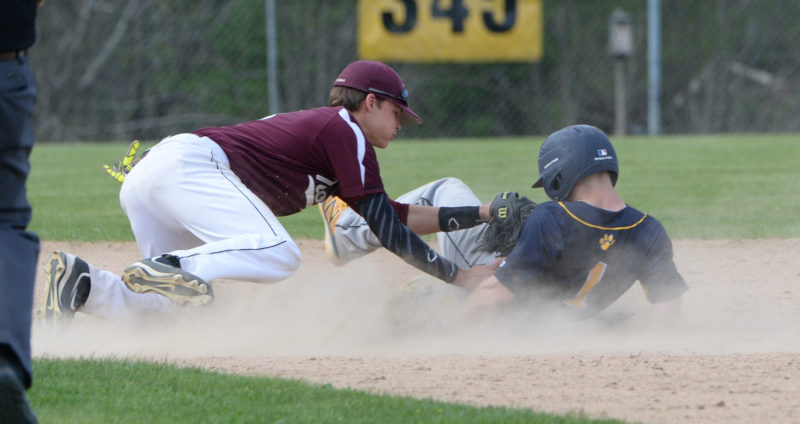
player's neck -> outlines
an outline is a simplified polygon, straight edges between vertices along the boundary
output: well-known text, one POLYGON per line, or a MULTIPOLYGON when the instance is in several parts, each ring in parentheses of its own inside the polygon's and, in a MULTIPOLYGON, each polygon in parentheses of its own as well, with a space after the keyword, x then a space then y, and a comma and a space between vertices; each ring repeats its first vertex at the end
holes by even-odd
POLYGON ((574 201, 581 201, 593 206, 599 208, 611 211, 618 211, 624 209, 626 205, 616 191, 607 173, 601 173, 588 176, 577 183, 570 194, 569 200, 574 201))

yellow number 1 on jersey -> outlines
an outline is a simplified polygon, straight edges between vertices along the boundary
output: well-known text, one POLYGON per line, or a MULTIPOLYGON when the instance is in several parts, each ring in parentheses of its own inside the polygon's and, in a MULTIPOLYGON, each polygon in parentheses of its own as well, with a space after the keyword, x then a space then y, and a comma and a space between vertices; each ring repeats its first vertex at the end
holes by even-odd
POLYGON ((564 302, 570 306, 579 309, 585 309, 585 300, 591 290, 599 283, 603 276, 607 267, 607 264, 603 262, 598 262, 590 271, 586 281, 580 290, 577 296, 573 298, 565 299, 564 302))

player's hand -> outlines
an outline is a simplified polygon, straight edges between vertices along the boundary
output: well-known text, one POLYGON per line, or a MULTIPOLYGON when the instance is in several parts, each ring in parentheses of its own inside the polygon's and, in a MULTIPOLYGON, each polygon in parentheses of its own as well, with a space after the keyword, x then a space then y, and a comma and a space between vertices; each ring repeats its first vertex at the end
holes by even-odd
POLYGON ((492 263, 485 265, 476 265, 467 270, 459 270, 457 277, 453 282, 453 284, 461 288, 470 292, 474 290, 481 282, 492 276, 499 266, 503 259, 499 258, 492 263))

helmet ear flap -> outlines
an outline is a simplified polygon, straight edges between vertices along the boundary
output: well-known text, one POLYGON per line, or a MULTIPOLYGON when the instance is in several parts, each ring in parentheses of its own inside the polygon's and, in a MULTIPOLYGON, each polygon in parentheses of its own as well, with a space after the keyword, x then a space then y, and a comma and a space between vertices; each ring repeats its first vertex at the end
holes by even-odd
POLYGON ((556 192, 560 190, 561 184, 561 180, 562 178, 561 173, 557 173, 551 181, 550 185, 550 189, 554 192, 556 192))
POLYGON ((562 185, 562 176, 561 172, 556 173, 549 181, 546 188, 546 194, 554 200, 558 200, 558 196, 562 185))

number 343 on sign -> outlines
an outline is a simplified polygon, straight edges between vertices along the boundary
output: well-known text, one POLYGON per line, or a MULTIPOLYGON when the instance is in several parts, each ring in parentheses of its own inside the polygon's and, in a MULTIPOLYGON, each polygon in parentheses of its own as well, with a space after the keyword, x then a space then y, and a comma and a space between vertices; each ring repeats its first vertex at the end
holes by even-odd
POLYGON ((535 61, 541 58, 543 46, 542 0, 358 0, 358 48, 360 58, 388 61, 426 62, 452 62, 535 61))

